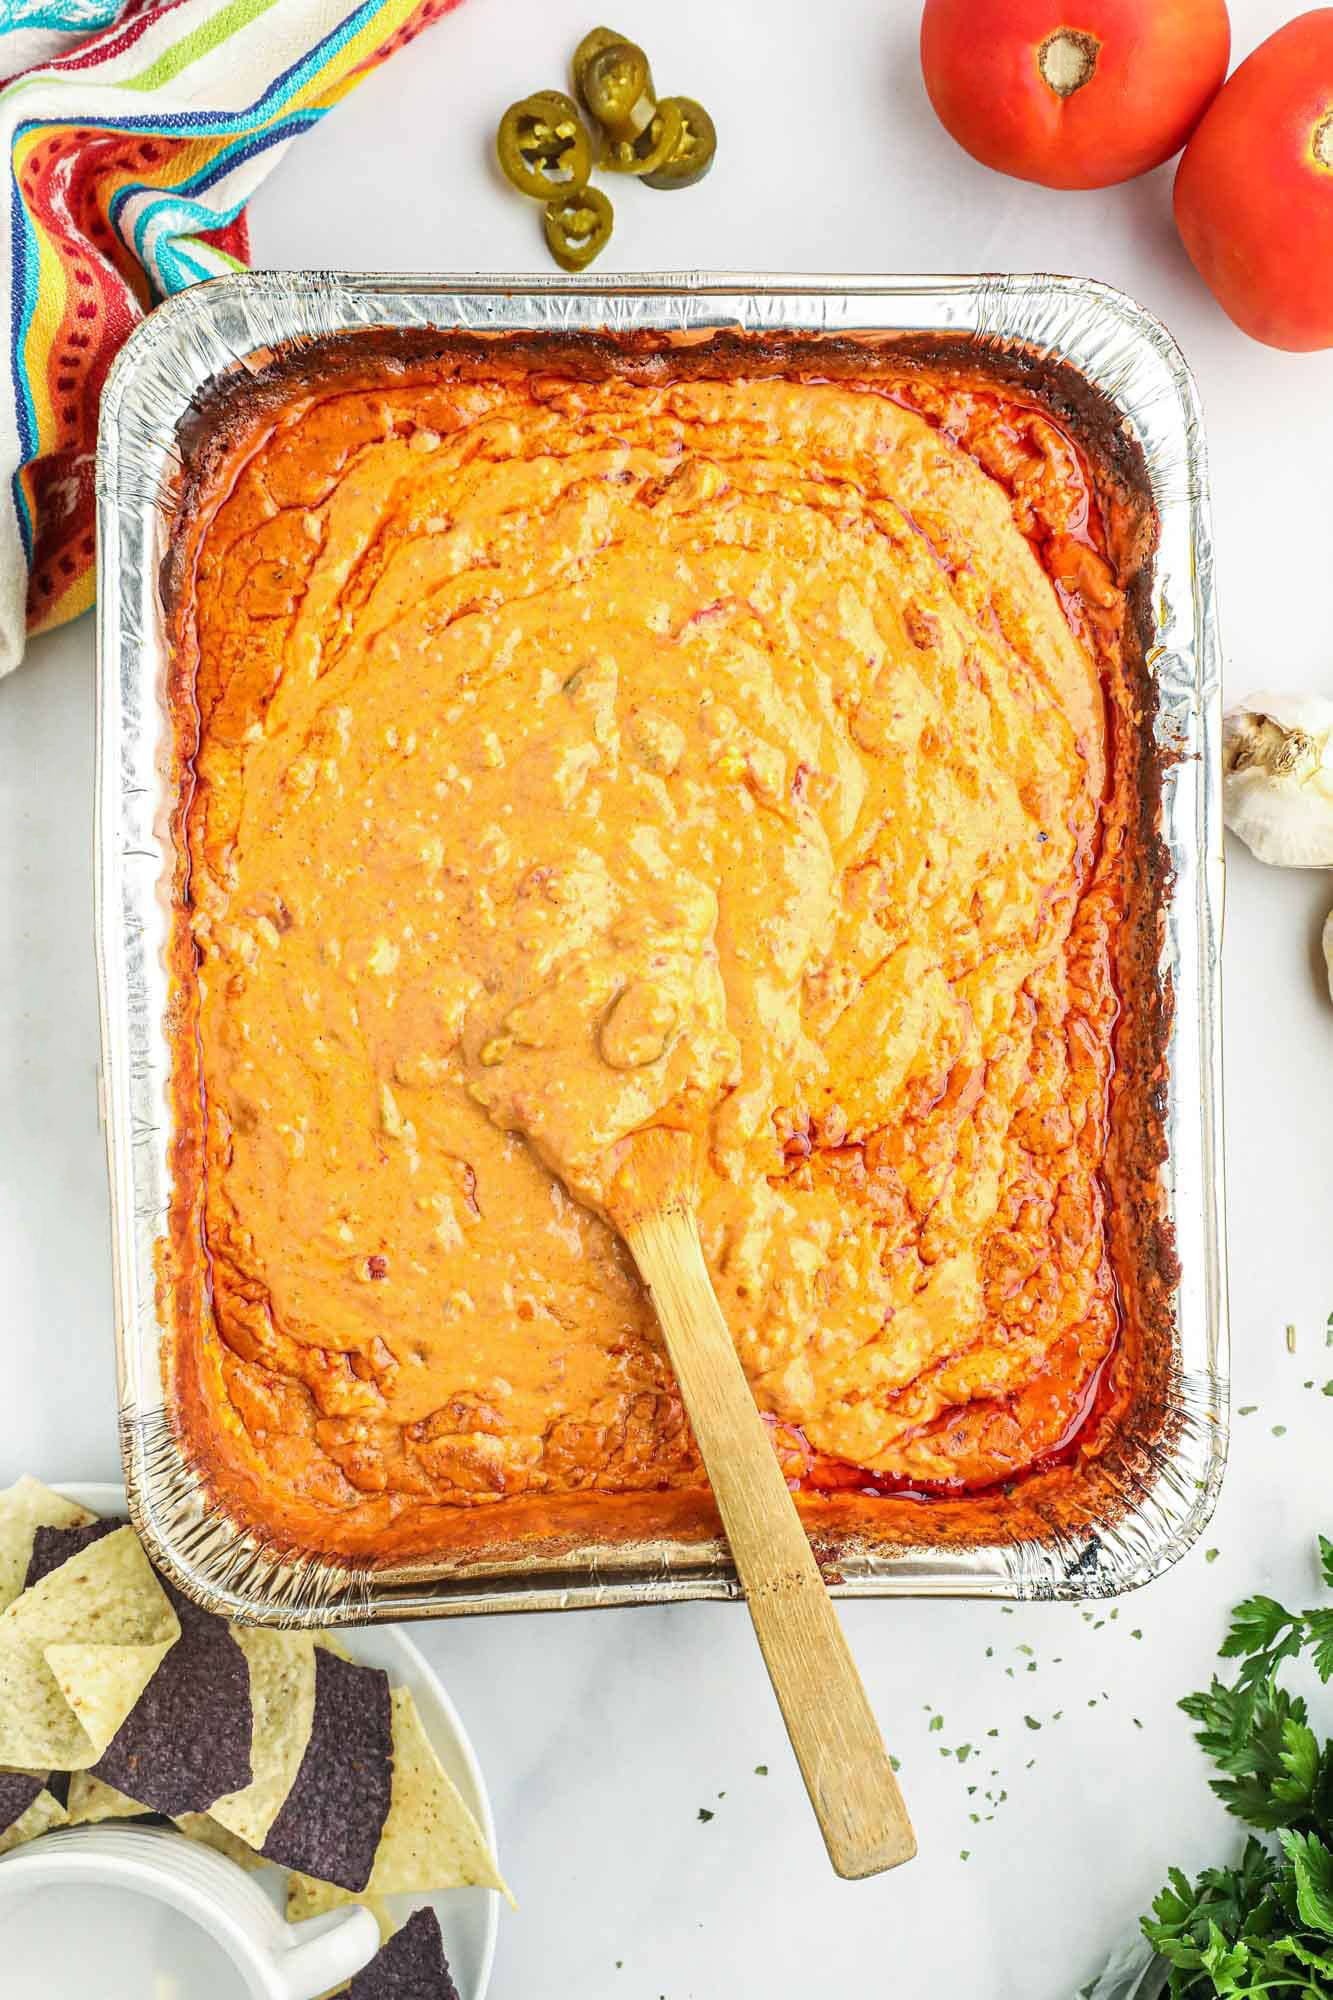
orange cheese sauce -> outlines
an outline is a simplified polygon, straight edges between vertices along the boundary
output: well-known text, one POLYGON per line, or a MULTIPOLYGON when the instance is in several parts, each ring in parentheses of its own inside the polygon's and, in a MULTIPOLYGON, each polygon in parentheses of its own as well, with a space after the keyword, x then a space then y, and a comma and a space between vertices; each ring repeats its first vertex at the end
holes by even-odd
POLYGON ((270 1518, 322 1548, 416 1508, 699 1485, 703 1478, 647 1299, 601 1208, 610 1148, 645 1125, 684 1122, 699 1134, 701 1240, 739 1354, 793 1479, 815 1485, 980 1486, 1015 1475, 1066 1440, 1117 1337, 1101 1182, 1114 1023, 1121 800, 1107 711, 1123 614, 1077 452, 1040 411, 940 377, 861 385, 789 379, 583 382, 519 372, 463 378, 441 363, 430 379, 312 391, 243 440, 201 512, 193 556, 187 894, 204 1128, 193 1199, 206 1256, 207 1296, 187 1337, 209 1347, 200 1452, 243 1465, 270 1518))

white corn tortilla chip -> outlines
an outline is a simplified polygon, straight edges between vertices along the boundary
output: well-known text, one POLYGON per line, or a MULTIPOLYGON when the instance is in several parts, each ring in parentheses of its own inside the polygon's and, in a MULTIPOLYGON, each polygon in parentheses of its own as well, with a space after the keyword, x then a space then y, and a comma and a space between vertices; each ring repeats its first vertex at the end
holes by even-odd
MULTIPOLYGON (((298 1874, 293 1874, 288 1878, 286 1905, 286 1920, 293 1925, 324 1913, 335 1906, 335 1901, 325 1900, 325 1893, 345 1903, 354 1903, 370 1910, 378 1925, 382 1948, 402 1925, 392 1912, 385 1898, 364 1891, 356 1895, 336 1890, 332 1886, 298 1874)), ((330 1990, 341 1994, 346 1991, 345 1986, 330 1990)))
POLYGON ((187 1838, 209 1847, 248 1871, 254 1871, 267 1865, 263 1856, 257 1853, 227 1828, 216 1821, 210 1813, 189 1813, 179 1817, 172 1822, 187 1838))
POLYGON ((117 1818, 144 1816, 150 1809, 130 1798, 85 1770, 71 1774, 68 1798, 68 1819, 71 1826, 117 1818))
POLYGON ((179 1634, 179 1621, 128 1525, 83 1549, 0 1612, 0 1763, 69 1771, 85 1769, 99 1759, 179 1634))
POLYGON ((66 1528, 88 1525, 97 1519, 92 1513, 59 1495, 26 1474, 0 1494, 0 1612, 20 1595, 31 1557, 36 1529, 42 1526, 66 1528))
POLYGON ((500 1890, 513 1905, 514 1901, 477 1822, 436 1756, 408 1689, 391 1689, 394 1765, 391 1802, 367 1887, 358 1895, 294 1872, 289 1885, 289 1915, 297 1899, 304 1915, 315 1915, 346 1903, 403 1892, 412 1893, 467 1886, 481 1886, 500 1890))
POLYGON ((66 1810, 49 1790, 43 1789, 19 1817, 0 1833, 0 1855, 7 1852, 66 1822, 67 1816, 66 1810))
POLYGON ((247 1658, 253 1719, 251 1750, 252 1781, 247 1787, 215 1800, 208 1815, 253 1849, 261 1848, 295 1780, 310 1736, 315 1706, 314 1641, 309 1634, 233 1626, 230 1631, 247 1658))
MULTIPOLYGON (((85 1771, 72 1774, 69 1795, 69 1821, 70 1825, 149 1815, 151 1809, 85 1771)), ((185 1814, 172 1822, 184 1836, 214 1849, 247 1870, 258 1869, 264 1865, 263 1859, 207 1814, 185 1814)))
POLYGON ((286 1907, 287 1922, 296 1924, 322 1914, 341 1904, 357 1904, 370 1910, 379 1926, 381 1946, 387 1942, 399 1927, 384 1897, 365 1891, 355 1894, 343 1891, 310 1877, 294 1873, 288 1877, 286 1907))

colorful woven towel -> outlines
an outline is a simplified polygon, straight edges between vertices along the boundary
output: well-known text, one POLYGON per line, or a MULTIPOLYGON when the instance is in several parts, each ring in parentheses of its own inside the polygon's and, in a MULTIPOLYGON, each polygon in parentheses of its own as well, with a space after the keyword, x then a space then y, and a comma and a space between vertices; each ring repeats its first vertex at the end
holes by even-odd
POLYGON ((118 0, 0 0, 0 142, 12 163, 5 253, 0 259, 0 314, 10 342, 8 377, 0 394, 0 475, 0 675, 22 659, 25 632, 46 630, 88 608, 94 597, 94 451, 99 395, 115 350, 157 298, 233 267, 248 254, 243 204, 291 140, 323 116, 364 74, 459 0, 118 0))

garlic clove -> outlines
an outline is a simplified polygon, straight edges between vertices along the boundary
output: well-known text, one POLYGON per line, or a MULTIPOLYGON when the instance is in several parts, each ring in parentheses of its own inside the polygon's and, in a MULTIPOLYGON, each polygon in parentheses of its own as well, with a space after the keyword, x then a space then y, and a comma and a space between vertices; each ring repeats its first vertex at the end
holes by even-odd
POLYGON ((1263 862, 1290 867, 1333 867, 1333 701, 1320 697, 1260 692, 1226 713, 1223 726, 1223 802, 1225 823, 1263 862))

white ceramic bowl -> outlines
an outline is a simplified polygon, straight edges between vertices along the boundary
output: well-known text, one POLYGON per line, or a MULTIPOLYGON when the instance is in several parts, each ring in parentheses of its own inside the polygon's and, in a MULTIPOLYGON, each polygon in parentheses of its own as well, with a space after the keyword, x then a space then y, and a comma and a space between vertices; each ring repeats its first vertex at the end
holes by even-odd
POLYGON ((6 1939, 5 1989, 70 1999, 93 1990, 107 1996, 179 1992, 183 2000, 222 2000, 235 1983, 227 1981, 218 1952, 208 1953, 196 1932, 210 1938, 243 1979, 248 2000, 310 2000, 345 1981, 364 1966, 378 1949, 379 1929, 371 1911, 355 1904, 293 1926, 284 1922, 256 1884, 236 1864, 168 1829, 107 1824, 58 1830, 0 1858, 0 1935, 6 1939), (90 1989, 81 1959, 94 1961, 97 1986, 90 1989), (87 1891, 103 1891, 101 1923, 87 1891))

